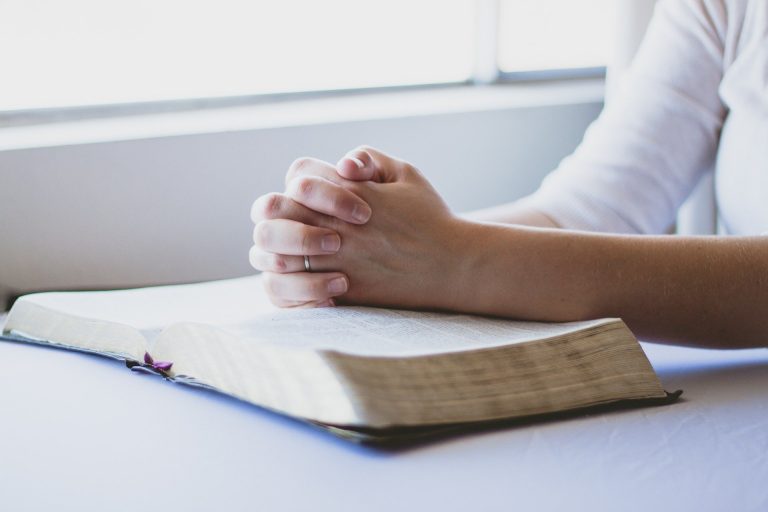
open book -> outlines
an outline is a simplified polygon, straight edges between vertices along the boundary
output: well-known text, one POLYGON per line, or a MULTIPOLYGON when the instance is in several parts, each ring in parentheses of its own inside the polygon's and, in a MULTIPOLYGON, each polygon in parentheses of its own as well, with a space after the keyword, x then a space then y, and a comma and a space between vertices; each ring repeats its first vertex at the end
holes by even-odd
POLYGON ((337 433, 389 431, 394 427, 423 427, 496 420, 549 413, 626 400, 663 401, 668 397, 634 336, 620 319, 609 319, 559 324, 521 322, 464 315, 352 307, 282 310, 269 305, 258 276, 214 282, 119 291, 43 293, 24 296, 16 301, 3 328, 3 337, 95 353, 123 360, 133 369, 153 372, 177 382, 206 387, 279 412, 326 426, 337 433))

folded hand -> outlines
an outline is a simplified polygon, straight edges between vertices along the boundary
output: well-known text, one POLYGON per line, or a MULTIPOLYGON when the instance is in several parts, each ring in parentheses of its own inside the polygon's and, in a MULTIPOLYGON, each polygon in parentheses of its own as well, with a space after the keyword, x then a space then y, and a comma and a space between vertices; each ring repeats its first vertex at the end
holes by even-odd
POLYGON ((409 164, 370 148, 361 148, 350 153, 335 166, 318 160, 305 158, 297 160, 288 171, 286 194, 269 194, 258 199, 251 210, 255 225, 251 264, 264 272, 265 285, 273 302, 280 306, 325 306, 336 302, 421 308, 448 307, 454 298, 449 286, 449 275, 461 261, 458 257, 463 221, 455 217, 421 173, 409 164), (304 256, 308 256, 312 272, 306 272, 304 256))

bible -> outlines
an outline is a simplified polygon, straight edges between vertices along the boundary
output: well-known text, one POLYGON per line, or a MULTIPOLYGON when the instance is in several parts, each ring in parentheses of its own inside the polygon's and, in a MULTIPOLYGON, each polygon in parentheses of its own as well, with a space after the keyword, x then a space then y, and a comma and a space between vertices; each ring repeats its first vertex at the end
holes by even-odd
POLYGON ((396 437, 398 432, 413 432, 561 412, 614 403, 664 403, 677 397, 666 393, 636 338, 620 319, 603 319, 566 323, 535 323, 457 314, 357 307, 281 310, 270 305, 258 276, 212 282, 114 291, 38 293, 22 296, 14 303, 3 329, 3 339, 95 353, 121 360, 133 370, 157 374, 177 383, 208 388, 322 427, 347 438, 366 441, 396 437))

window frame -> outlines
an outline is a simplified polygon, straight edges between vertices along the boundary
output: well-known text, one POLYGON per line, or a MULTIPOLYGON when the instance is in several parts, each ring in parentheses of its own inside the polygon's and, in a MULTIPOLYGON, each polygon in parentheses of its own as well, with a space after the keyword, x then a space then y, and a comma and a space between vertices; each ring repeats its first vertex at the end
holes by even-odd
POLYGON ((475 0, 475 51, 473 71, 470 77, 462 81, 355 88, 258 94, 216 97, 208 97, 121 103, 98 105, 85 105, 0 111, 0 128, 89 120, 216 109, 313 99, 370 95, 391 92, 446 89, 473 86, 501 85, 518 83, 549 82, 585 79, 604 79, 606 75, 606 66, 514 71, 501 71, 498 61, 498 31, 500 0, 475 0))

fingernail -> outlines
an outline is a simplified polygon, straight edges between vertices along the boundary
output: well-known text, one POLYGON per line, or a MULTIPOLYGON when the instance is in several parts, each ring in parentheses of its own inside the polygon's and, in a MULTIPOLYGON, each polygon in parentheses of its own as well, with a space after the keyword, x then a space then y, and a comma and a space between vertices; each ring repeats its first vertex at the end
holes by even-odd
POLYGON ((329 293, 340 294, 338 293, 343 293, 347 291, 347 283, 346 279, 342 277, 338 277, 331 280, 328 284, 328 289, 329 293))
POLYGON ((329 299, 316 304, 316 307, 335 307, 335 303, 333 299, 329 299))
POLYGON ((361 223, 366 223, 370 218, 372 213, 369 207, 356 204, 353 208, 352 213, 352 217, 356 222, 361 223))
POLYGON ((354 162, 356 166, 360 169, 361 169, 364 167, 364 163, 359 159, 355 157, 350 156, 346 157, 353 162, 354 162))
POLYGON ((341 242, 339 236, 335 234, 329 234, 323 236, 321 240, 321 250, 328 252, 335 252, 339 250, 341 242))

